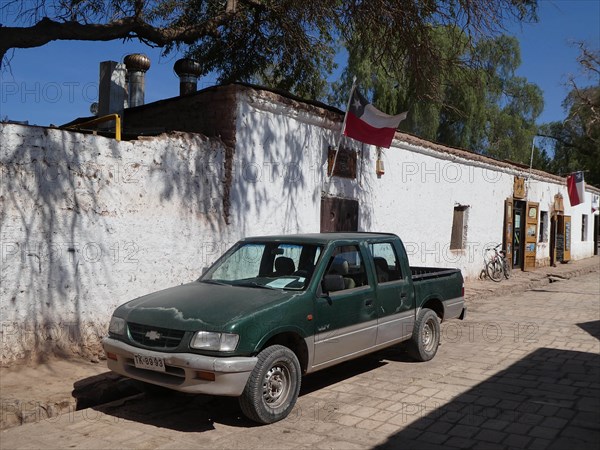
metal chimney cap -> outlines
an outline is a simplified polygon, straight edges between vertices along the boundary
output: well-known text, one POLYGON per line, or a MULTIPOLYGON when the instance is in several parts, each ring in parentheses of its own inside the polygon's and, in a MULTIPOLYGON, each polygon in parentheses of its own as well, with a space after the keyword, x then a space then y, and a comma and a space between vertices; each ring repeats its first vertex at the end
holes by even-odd
POLYGON ((201 68, 199 63, 193 59, 189 58, 183 58, 176 61, 174 65, 174 70, 177 75, 181 77, 183 75, 189 75, 200 76, 202 72, 201 68))
POLYGON ((145 72, 149 69, 151 65, 151 61, 145 54, 139 53, 129 54, 129 55, 125 56, 124 61, 128 71, 138 71, 145 72))

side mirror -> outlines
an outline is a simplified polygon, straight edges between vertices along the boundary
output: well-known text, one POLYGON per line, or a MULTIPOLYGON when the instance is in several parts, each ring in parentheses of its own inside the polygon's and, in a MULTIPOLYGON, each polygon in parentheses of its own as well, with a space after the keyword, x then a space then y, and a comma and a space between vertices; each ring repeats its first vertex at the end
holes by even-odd
POLYGON ((322 289, 325 294, 332 292, 339 291, 345 289, 345 284, 342 275, 331 274, 323 276, 322 285, 322 289))

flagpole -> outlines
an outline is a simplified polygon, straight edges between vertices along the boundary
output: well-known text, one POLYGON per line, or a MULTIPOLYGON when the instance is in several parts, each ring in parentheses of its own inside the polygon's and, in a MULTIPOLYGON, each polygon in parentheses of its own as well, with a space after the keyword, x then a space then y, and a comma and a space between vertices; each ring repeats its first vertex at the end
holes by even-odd
POLYGON ((342 125, 340 132, 338 136, 337 143, 335 146, 336 151, 334 157, 330 175, 329 176, 329 180, 326 191, 326 194, 329 194, 329 190, 331 183, 331 179, 334 173, 335 166, 336 164, 339 151, 339 147, 345 128, 347 120, 348 113, 355 88, 356 88, 357 77, 354 75, 352 85, 342 125))
MULTIPOLYGON (((353 78, 353 82, 352 86, 348 100, 346 109, 341 130, 340 131, 337 144, 335 149, 339 150, 339 143, 340 145, 347 121, 347 118, 350 107, 351 102, 355 88, 356 88, 357 78, 355 75, 353 78)), ((337 157, 337 150, 336 153, 335 158, 338 158, 337 157)), ((335 165, 335 159, 334 160, 334 167, 335 165)), ((332 169, 332 174, 333 172, 333 167, 332 169)))
POLYGON ((530 182, 532 173, 532 169, 534 153, 535 141, 536 137, 539 137, 535 134, 532 141, 531 153, 530 160, 529 172, 527 180, 527 185, 526 198, 528 201, 530 186, 530 182))

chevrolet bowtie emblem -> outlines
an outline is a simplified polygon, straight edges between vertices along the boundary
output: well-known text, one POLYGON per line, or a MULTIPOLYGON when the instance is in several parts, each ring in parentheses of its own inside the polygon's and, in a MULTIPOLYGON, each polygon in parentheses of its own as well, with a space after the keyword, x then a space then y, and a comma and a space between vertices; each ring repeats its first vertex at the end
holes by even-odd
POLYGON ((151 330, 152 331, 148 331, 145 335, 146 338, 153 341, 157 340, 162 336, 157 331, 151 330))

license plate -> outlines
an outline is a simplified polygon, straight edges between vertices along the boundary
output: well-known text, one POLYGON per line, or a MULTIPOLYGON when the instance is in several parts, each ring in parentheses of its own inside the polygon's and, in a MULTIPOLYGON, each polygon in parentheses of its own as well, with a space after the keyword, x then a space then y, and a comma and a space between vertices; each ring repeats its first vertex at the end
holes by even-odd
POLYGON ((162 372, 165 372, 165 366, 164 359, 159 357, 149 356, 138 354, 134 354, 134 363, 136 368, 144 369, 162 372))

